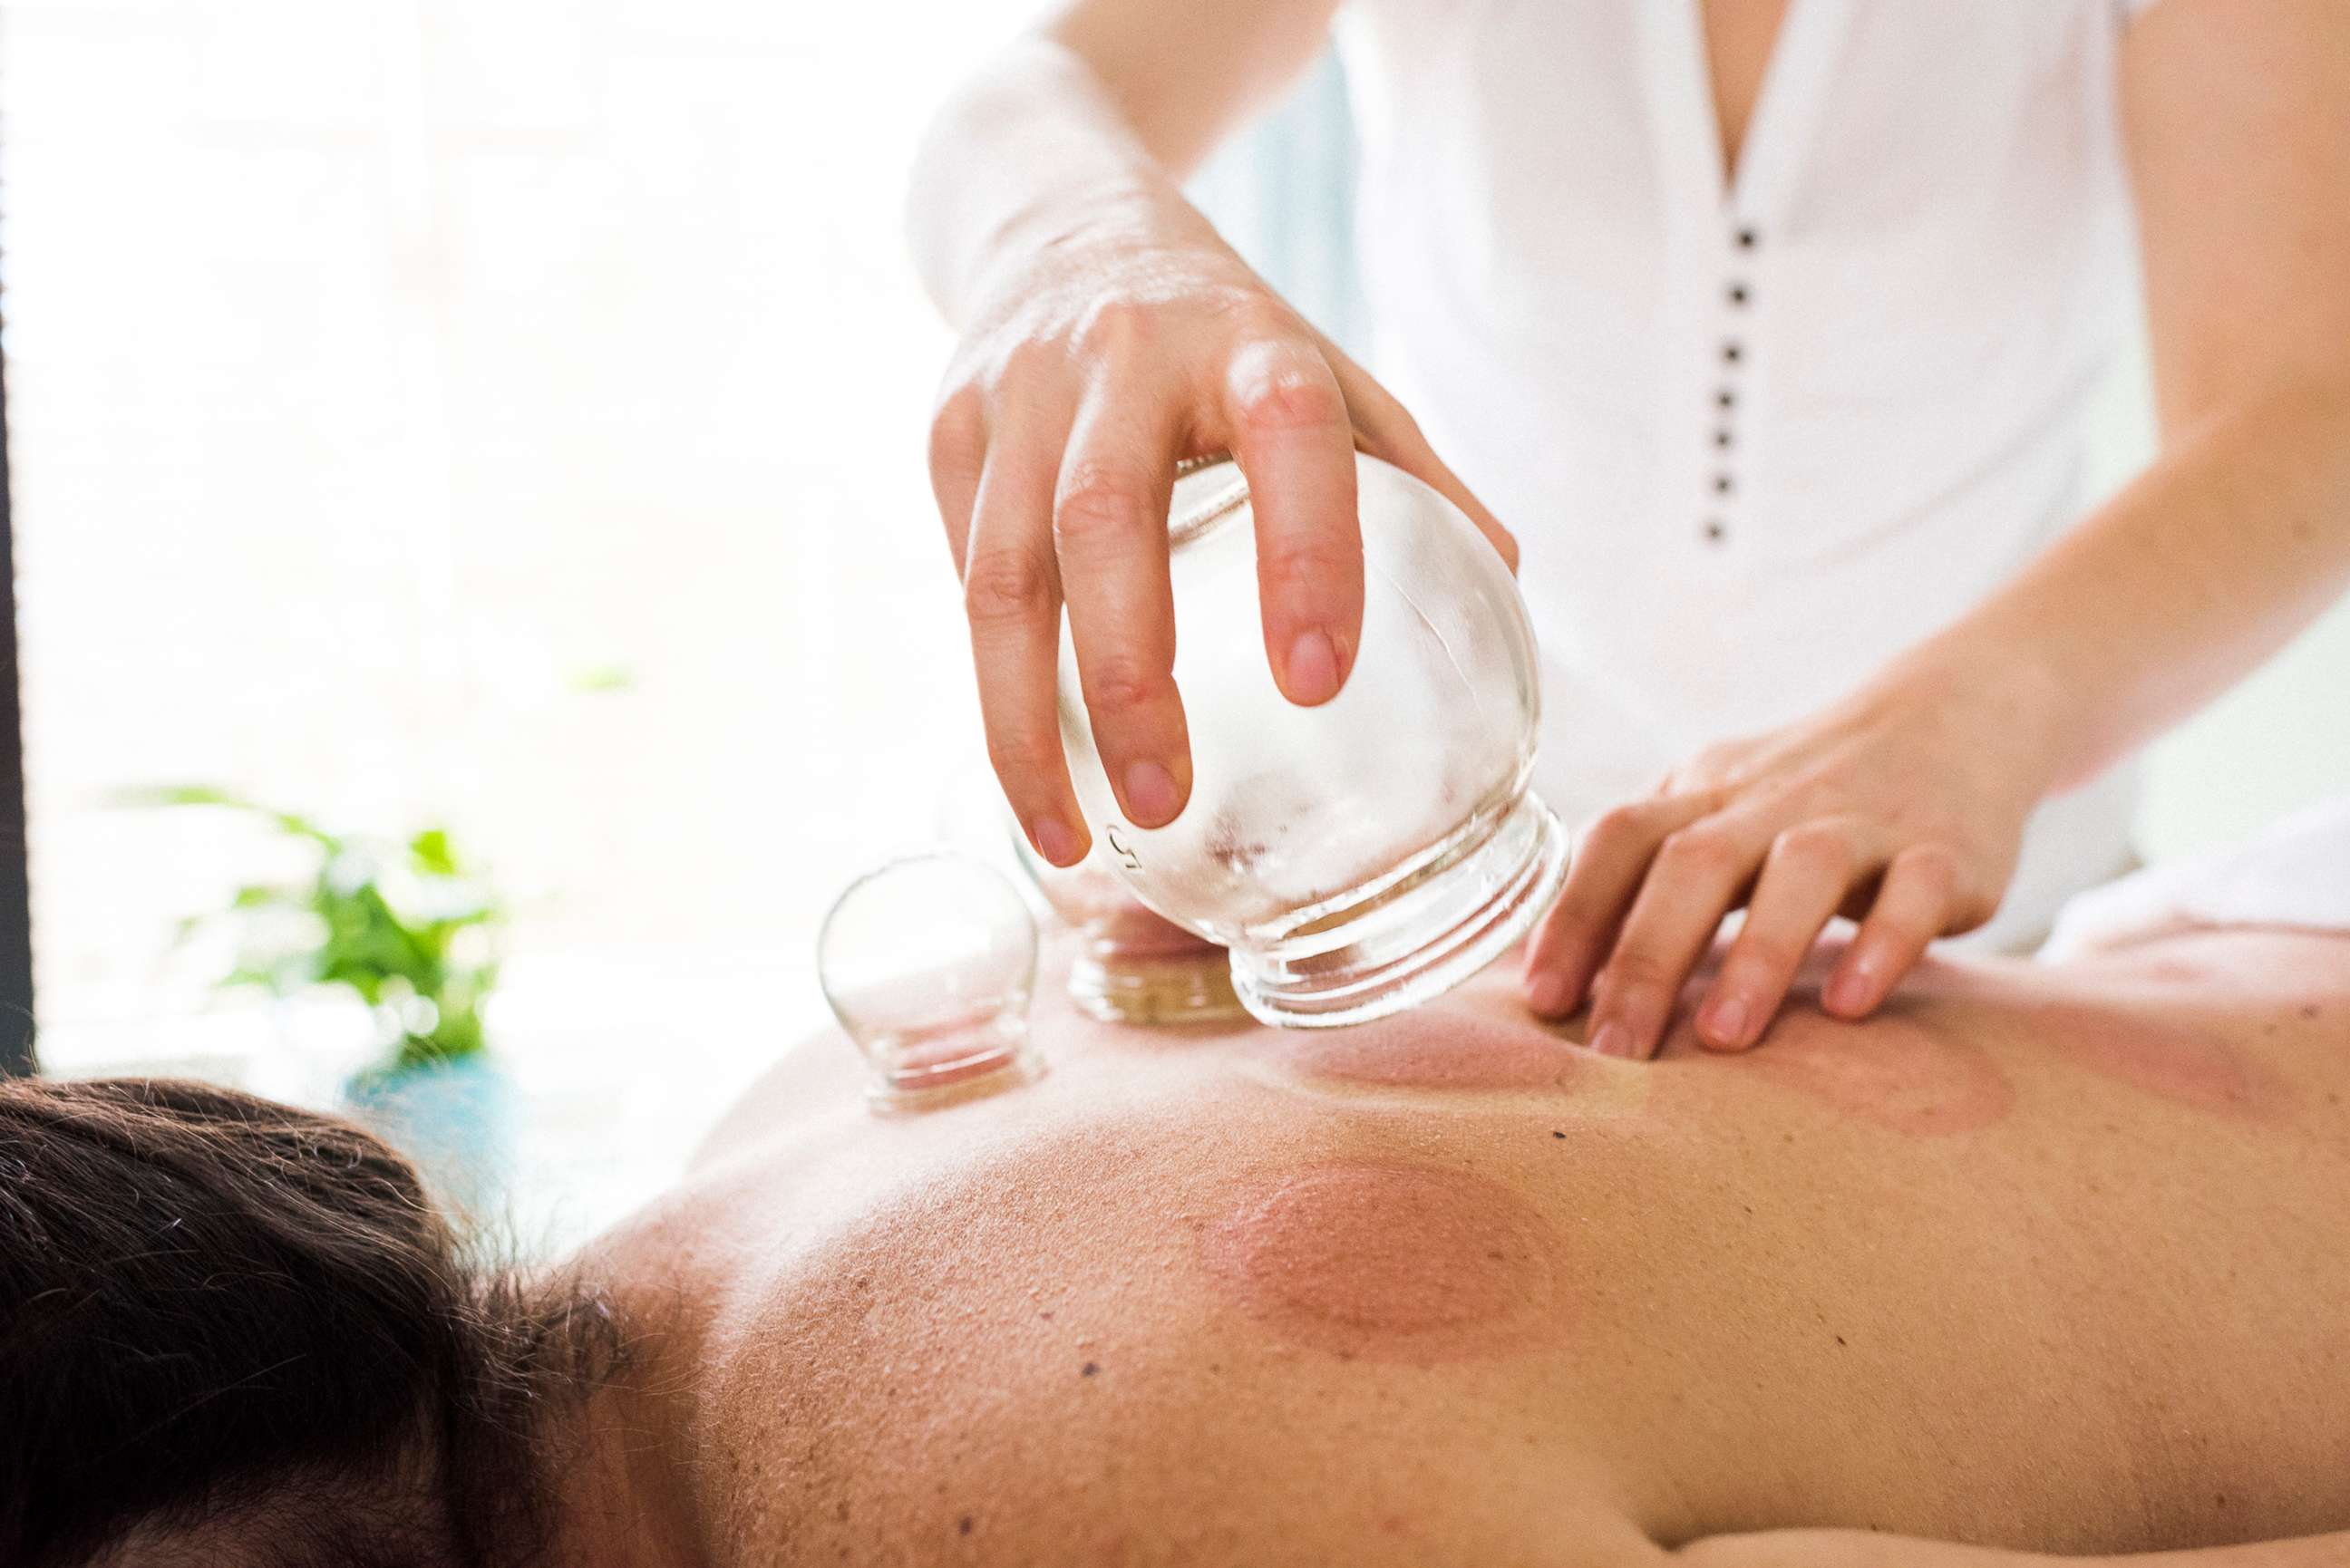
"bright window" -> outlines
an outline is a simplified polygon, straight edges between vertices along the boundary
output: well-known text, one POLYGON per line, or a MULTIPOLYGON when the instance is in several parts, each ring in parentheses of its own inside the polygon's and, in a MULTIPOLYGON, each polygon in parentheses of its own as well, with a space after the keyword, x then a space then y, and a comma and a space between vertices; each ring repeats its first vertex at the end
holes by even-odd
POLYGON ((174 949, 177 919, 221 901, 270 848, 238 823, 109 805, 121 787, 183 780, 224 784, 356 827, 442 823, 492 863, 518 911, 497 1032, 556 1118, 603 1122, 603 1155, 671 1158, 697 1123, 822 1013, 808 971, 813 928, 829 897, 856 869, 934 832, 950 757, 977 754, 956 595, 923 474, 923 422, 950 340, 918 292, 899 242, 904 165, 947 85, 1034 10, 1022 0, 816 8, 757 0, 392 0, 387 4, 22 1, 0 6, 5 256, 42 1053, 57 1071, 182 1064, 288 1094, 328 1092, 358 1044, 309 1012, 212 997, 213 953, 174 949))
MULTIPOLYGON (((285 861, 283 846, 214 814, 120 810, 118 792, 155 784, 218 784, 348 827, 396 832, 435 822, 491 864, 516 911, 491 1036, 530 1090, 539 1221, 574 1231, 670 1175, 696 1131, 781 1048, 822 1021, 812 938, 828 899, 858 870, 970 820, 983 763, 958 599, 923 471, 925 417, 951 343, 913 280, 900 235, 905 171, 920 128, 953 81, 1037 11, 1035 0, 817 7, 756 0, 395 0, 369 7, 302 0, 6 0, 0 4, 0 153, 42 1056, 52 1071, 192 1071, 323 1104, 369 1046, 355 1011, 213 993, 224 950, 175 944, 176 923, 285 861)), ((1343 308, 1343 203, 1274 236, 1343 308)), ((1232 220, 1298 213, 1243 147, 1205 182, 1232 220)), ((1308 94, 1326 164, 1339 89, 1326 69, 1308 94)))

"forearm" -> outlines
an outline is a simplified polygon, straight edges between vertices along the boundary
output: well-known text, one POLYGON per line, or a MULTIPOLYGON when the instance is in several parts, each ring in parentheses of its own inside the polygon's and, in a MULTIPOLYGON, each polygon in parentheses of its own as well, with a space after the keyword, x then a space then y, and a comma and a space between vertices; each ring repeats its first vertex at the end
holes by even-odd
POLYGON ((1696 1568, 2020 1568, 2095 1564, 2101 1568, 2350 1568, 2350 1534, 2334 1534, 2222 1547, 2091 1558, 2045 1555, 1847 1531, 1788 1531, 1752 1535, 1717 1537, 1697 1542, 1672 1554, 1671 1561, 1696 1568))
POLYGON ((2047 711, 2032 763, 2045 764, 2044 788, 2082 781, 2192 711, 2279 649, 2350 582, 2350 143, 2339 108, 2350 83, 2350 14, 2333 0, 2166 0, 2128 27, 2118 61, 2123 118, 2142 242, 2147 316, 2167 453, 2137 483, 2085 521, 2009 587, 1920 653, 1957 659, 1960 676, 2009 677, 2047 711))
POLYGON ((2336 379, 2299 376, 2213 409, 2133 484, 2076 526, 2003 590, 1912 655, 1912 662, 2019 686, 2042 711, 2042 722, 2029 729, 2045 789, 2080 783, 2199 707, 2272 654, 2350 586, 2350 372, 2336 379))
POLYGON ((1334 0, 1072 0, 1044 29, 993 61, 941 111, 924 140, 913 174, 910 219, 917 264, 933 296, 960 327, 977 281, 1045 244, 1085 232, 1149 240, 1198 238, 1207 226, 1180 197, 1179 185, 1240 120, 1295 78, 1324 43, 1334 0))
POLYGON ((941 109, 926 133, 914 164, 909 190, 909 233, 916 265, 931 296, 951 323, 963 326, 977 284, 1022 248, 1040 246, 1093 222, 1143 223, 1185 209, 1172 176, 1156 161, 1101 83, 1076 53, 1042 37, 1024 40, 990 65, 941 109))

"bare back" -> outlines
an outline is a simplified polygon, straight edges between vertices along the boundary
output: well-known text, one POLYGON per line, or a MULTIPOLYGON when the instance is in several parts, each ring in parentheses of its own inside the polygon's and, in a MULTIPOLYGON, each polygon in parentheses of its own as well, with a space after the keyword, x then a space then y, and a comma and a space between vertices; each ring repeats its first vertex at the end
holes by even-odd
POLYGON ((1498 974, 1402 1020, 1328 1034, 1189 1034, 1106 1028, 1040 999, 1035 1028, 1054 1067, 1038 1084, 921 1117, 870 1117, 847 1044, 820 1039, 791 1056, 729 1121, 686 1193, 623 1239, 634 1280, 697 1319, 699 1481, 716 1562, 1593 1563, 1603 1546, 1824 1523, 2054 1550, 2115 1551, 2282 1536, 2350 1524, 2349 1422, 2336 1396, 2350 1377, 2350 940, 2238 931, 2170 940, 2090 967, 1940 966, 1888 1015, 1858 1026, 1794 1011, 1751 1056, 1705 1056, 1681 1039, 1648 1065, 1593 1058, 1527 1019, 1498 974))

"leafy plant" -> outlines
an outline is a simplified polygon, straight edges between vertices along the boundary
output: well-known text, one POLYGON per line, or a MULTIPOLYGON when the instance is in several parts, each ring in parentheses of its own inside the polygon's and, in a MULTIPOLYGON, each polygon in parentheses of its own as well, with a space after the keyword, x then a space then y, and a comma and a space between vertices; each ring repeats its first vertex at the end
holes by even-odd
POLYGON ((137 791, 125 804, 222 808, 257 817, 313 853, 315 868, 296 881, 251 883, 239 888, 226 909, 183 922, 183 937, 226 920, 237 929, 239 955, 222 987, 259 986, 281 996, 320 986, 347 988, 374 1011, 390 1054, 376 1071, 385 1073, 473 1055, 485 1048, 481 1012, 499 976, 494 940, 504 914, 477 869, 462 860, 444 828, 429 826, 402 842, 329 832, 307 818, 211 787, 188 785, 137 791))

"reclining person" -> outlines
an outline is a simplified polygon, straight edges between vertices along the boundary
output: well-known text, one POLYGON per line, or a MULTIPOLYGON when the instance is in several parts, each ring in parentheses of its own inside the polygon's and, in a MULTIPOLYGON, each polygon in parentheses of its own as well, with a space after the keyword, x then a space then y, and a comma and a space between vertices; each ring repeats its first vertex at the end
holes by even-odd
POLYGON ((1697 1052, 1683 1026, 1655 1063, 1598 1058, 1528 1019, 1503 969, 1404 1018, 1333 1033, 1140 1032, 1084 1021, 1042 987, 1033 1026, 1053 1065, 1036 1083, 916 1116, 870 1117, 853 1052, 827 1038, 792 1053, 719 1128, 682 1187, 528 1285, 469 1281, 402 1164, 338 1123, 218 1090, 143 1082, 0 1085, 0 1561, 30 1568, 76 1564, 1464 1564, 1962 1565, 2165 1551, 2180 1568, 2314 1568, 2349 1560, 2350 1476, 2350 909, 2325 929, 2196 923, 2173 928, 2058 963, 1940 962, 1880 1018, 1852 1025, 1799 1007, 1749 1055, 1697 1052))

